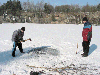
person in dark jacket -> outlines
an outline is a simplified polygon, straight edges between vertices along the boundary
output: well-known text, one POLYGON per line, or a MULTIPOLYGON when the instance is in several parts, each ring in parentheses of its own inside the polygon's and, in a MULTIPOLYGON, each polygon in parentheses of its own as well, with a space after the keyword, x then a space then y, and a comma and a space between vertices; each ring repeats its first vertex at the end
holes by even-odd
POLYGON ((23 40, 24 33, 25 29, 25 27, 22 27, 22 28, 14 31, 12 36, 13 46, 12 52, 12 56, 15 57, 16 46, 17 48, 17 45, 21 53, 24 53, 22 48, 22 44, 21 41, 25 42, 25 40, 23 40))
POLYGON ((82 57, 87 57, 89 52, 89 47, 92 36, 92 26, 88 21, 87 17, 84 17, 83 20, 84 25, 82 33, 83 40, 82 44, 83 48, 83 52, 82 57))

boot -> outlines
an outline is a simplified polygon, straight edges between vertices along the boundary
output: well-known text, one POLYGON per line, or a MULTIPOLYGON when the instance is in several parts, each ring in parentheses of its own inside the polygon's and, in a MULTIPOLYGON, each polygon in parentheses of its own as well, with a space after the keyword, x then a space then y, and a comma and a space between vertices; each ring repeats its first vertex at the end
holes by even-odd
POLYGON ((84 54, 85 53, 81 54, 83 57, 84 54))
POLYGON ((20 53, 24 53, 26 52, 22 52, 20 53))
POLYGON ((15 51, 13 51, 12 54, 13 57, 15 57, 15 51))
POLYGON ((23 49, 21 49, 20 52, 22 53, 26 53, 22 51, 24 50, 23 49))
POLYGON ((89 55, 87 54, 83 54, 82 57, 87 57, 89 55))
POLYGON ((84 55, 81 57, 87 57, 89 55, 84 55))

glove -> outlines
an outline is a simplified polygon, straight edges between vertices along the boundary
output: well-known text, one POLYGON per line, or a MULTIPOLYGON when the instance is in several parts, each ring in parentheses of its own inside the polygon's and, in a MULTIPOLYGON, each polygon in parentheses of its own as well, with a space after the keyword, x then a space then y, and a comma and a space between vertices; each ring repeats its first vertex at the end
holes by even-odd
POLYGON ((25 42, 25 40, 21 40, 24 42, 25 42))

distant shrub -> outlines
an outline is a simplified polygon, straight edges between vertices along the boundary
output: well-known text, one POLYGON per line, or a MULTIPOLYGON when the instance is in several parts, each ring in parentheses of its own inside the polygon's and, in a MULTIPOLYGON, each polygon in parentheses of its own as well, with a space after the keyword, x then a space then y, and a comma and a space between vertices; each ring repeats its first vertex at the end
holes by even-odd
POLYGON ((55 16, 53 13, 52 17, 52 21, 56 21, 55 16))

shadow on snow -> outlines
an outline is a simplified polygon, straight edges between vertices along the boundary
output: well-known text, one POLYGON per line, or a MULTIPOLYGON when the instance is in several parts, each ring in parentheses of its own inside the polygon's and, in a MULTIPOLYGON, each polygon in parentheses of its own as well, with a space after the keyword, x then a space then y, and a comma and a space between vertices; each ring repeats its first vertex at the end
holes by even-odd
POLYGON ((91 54, 97 49, 97 45, 93 44, 90 46, 89 52, 89 56, 91 54))
MULTIPOLYGON (((40 46, 42 47, 37 47, 33 48, 31 47, 23 48, 23 50, 25 53, 26 55, 26 53, 29 54, 31 52, 35 53, 35 55, 40 54, 38 53, 39 51, 41 55, 42 52, 43 54, 47 54, 51 55, 56 56, 59 54, 59 51, 56 49, 51 48, 51 46, 40 46)), ((17 57, 12 57, 12 50, 4 51, 5 52, 0 52, 0 63, 4 64, 5 65, 9 62, 15 60, 20 58, 20 59, 23 59, 21 58, 20 57, 24 54, 21 54, 19 50, 20 49, 16 49, 15 56, 17 57)))

